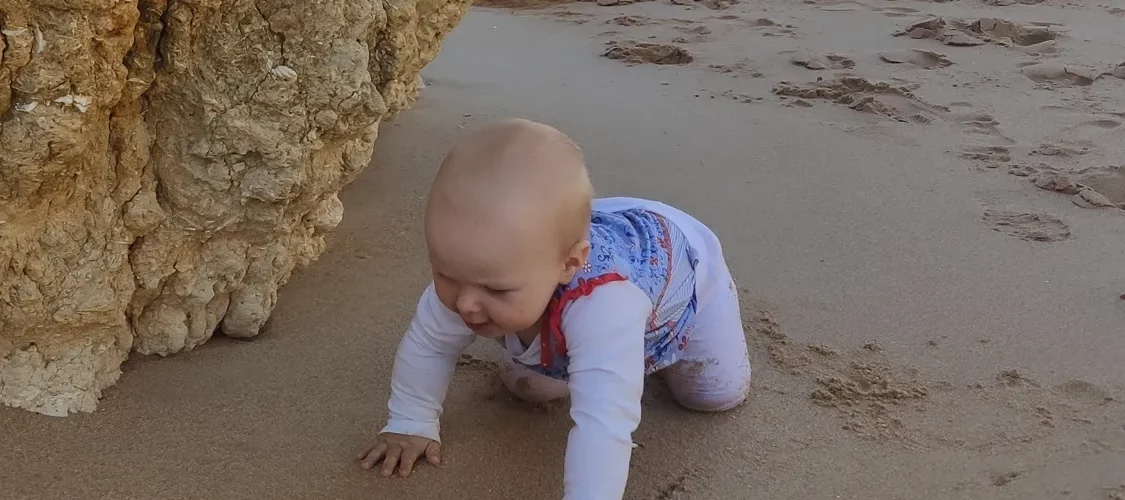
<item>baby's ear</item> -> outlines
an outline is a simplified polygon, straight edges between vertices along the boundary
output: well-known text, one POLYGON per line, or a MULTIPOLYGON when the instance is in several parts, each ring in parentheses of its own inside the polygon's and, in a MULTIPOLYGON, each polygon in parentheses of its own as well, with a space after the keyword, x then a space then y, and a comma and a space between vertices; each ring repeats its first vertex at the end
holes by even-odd
POLYGON ((573 246, 567 256, 564 262, 564 272, 559 284, 565 284, 570 282, 576 273, 584 267, 589 257, 591 246, 589 240, 584 238, 573 246))
POLYGON ((591 245, 589 240, 585 238, 575 244, 571 254, 575 262, 576 268, 580 269, 587 263, 591 249, 591 245))

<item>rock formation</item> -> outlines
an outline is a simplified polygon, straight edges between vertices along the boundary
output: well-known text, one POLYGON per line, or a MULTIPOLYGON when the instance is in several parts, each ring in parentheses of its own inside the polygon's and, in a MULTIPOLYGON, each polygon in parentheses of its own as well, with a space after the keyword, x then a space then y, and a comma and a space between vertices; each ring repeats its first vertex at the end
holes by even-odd
POLYGON ((325 250, 324 233, 340 223, 343 208, 336 194, 369 163, 379 124, 412 104, 421 85, 420 70, 436 55, 444 36, 458 23, 470 0, 0 0, 0 403, 50 415, 93 410, 103 389, 114 383, 129 352, 166 355, 200 346, 216 331, 235 337, 255 336, 272 311, 278 292, 296 266, 307 264, 325 250))

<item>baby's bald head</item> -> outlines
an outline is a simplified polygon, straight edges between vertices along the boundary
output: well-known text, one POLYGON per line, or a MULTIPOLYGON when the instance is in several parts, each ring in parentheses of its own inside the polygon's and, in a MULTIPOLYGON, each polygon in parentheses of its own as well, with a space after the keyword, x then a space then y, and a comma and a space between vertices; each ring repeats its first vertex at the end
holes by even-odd
POLYGON ((460 139, 446 156, 431 187, 425 215, 425 233, 437 295, 444 305, 456 312, 476 334, 494 337, 531 328, 538 321, 559 284, 569 283, 586 262, 590 247, 588 234, 593 195, 581 149, 564 134, 546 125, 520 119, 509 119, 483 126, 460 139))
POLYGON ((515 216, 521 222, 534 225, 553 234, 565 252, 574 244, 586 238, 594 190, 589 179, 582 151, 569 137, 553 127, 524 119, 512 118, 488 124, 471 132, 459 140, 446 156, 434 180, 427 209, 428 215, 441 216, 450 208, 457 214, 484 217, 498 222, 511 221, 515 216))

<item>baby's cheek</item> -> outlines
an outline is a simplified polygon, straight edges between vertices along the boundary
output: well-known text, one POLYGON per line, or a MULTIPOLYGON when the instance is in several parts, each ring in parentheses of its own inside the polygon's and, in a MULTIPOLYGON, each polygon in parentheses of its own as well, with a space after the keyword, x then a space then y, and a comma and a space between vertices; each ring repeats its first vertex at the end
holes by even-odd
POLYGON ((440 302, 446 307, 453 311, 457 311, 456 304, 456 300, 457 296, 456 292, 456 288, 440 282, 435 282, 435 292, 440 302))
POLYGON ((494 300, 487 303, 486 311, 491 321, 506 328, 513 328, 519 325, 522 321, 522 315, 520 310, 513 304, 502 301, 494 300))

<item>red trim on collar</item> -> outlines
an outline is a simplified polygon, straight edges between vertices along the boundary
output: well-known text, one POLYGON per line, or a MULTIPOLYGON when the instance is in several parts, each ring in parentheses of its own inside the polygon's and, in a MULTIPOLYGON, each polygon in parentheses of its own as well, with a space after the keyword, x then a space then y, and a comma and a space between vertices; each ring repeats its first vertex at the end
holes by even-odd
POLYGON ((550 368, 552 359, 550 351, 551 341, 553 339, 556 353, 563 356, 567 353, 565 338, 561 330, 562 312, 568 304, 581 297, 589 296, 597 286, 612 282, 625 281, 625 277, 616 272, 612 272, 589 279, 579 278, 576 286, 555 295, 548 304, 546 317, 540 333, 541 347, 541 365, 546 368, 550 368))

